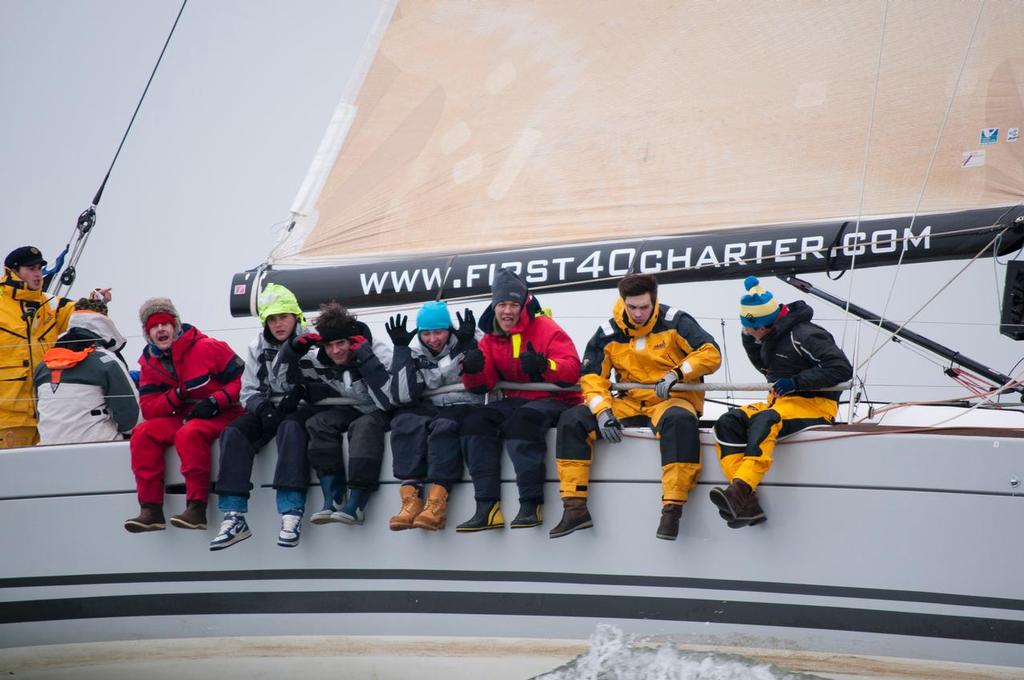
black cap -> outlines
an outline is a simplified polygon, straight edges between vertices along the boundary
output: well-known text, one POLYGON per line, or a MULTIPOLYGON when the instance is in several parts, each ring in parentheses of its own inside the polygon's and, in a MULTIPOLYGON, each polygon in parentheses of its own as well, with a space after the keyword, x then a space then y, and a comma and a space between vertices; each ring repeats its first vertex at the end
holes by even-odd
POLYGON ((47 261, 42 256, 40 250, 32 246, 22 246, 9 253, 5 259, 4 264, 6 268, 13 269, 23 266, 32 266, 38 264, 47 265, 47 261))

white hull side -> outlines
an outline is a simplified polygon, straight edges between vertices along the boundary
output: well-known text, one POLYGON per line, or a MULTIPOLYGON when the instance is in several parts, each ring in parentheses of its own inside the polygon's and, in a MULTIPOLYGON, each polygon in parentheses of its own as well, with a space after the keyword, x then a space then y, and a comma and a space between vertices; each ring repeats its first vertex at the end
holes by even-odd
MULTIPOLYGON (((459 535, 452 528, 472 513, 471 486, 454 488, 449 527, 441 533, 387 531, 386 520, 399 506, 388 454, 364 527, 306 525, 298 549, 276 547, 277 524, 271 483, 274 453, 267 449, 257 457, 249 515, 255 537, 219 553, 206 550, 220 515, 210 511, 211 528, 205 533, 177 529, 131 536, 121 526, 137 509, 126 443, 0 452, 0 539, 9 547, 0 574, 0 646, 125 639, 295 633, 407 635, 440 630, 456 635, 586 638, 599 622, 612 622, 630 632, 671 636, 688 643, 836 652, 1024 666, 1024 600, 1016 572, 1024 557, 1017 529, 1024 524, 1024 499, 1012 495, 1011 479, 1024 477, 1024 438, 910 434, 816 440, 837 431, 805 432, 781 447, 760 493, 769 521, 758 527, 730 531, 706 496, 709 488, 723 482, 709 434, 703 434, 705 469, 685 511, 678 542, 654 539, 660 508, 659 457, 655 446, 643 439, 597 449, 590 504, 596 528, 553 541, 546 536, 561 514, 553 461, 549 461, 544 528, 459 535)), ((517 508, 512 470, 505 460, 503 506, 510 517, 517 508)), ((179 512, 184 496, 169 493, 165 512, 179 512)), ((309 507, 320 504, 319 489, 310 490, 309 507)))

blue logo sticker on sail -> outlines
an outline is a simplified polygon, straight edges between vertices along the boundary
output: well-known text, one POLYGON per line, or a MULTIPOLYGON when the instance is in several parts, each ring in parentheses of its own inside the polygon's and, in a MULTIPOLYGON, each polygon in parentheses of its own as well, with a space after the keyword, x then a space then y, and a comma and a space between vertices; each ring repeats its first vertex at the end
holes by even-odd
POLYGON ((989 144, 995 144, 998 140, 999 128, 987 128, 981 130, 980 140, 980 144, 984 145, 989 144))
POLYGON ((1019 128, 1015 127, 1008 129, 1006 139, 1007 142, 1016 142, 1019 137, 1019 128))

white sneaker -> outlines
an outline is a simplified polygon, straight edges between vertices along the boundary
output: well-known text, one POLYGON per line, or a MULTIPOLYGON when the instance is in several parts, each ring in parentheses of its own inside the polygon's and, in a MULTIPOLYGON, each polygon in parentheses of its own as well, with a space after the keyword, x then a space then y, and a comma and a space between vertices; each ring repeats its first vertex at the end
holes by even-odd
POLYGON ((295 547, 299 544, 301 529, 301 516, 293 514, 285 514, 281 516, 281 527, 278 538, 277 545, 284 547, 295 547))
POLYGON ((340 519, 336 519, 334 516, 339 507, 335 505, 330 508, 324 508, 312 514, 309 520, 314 524, 320 524, 337 523, 341 521, 340 519))
POLYGON ((226 548, 248 538, 252 535, 243 513, 235 512, 227 512, 225 516, 218 533, 216 537, 210 541, 209 548, 212 551, 221 550, 226 548))

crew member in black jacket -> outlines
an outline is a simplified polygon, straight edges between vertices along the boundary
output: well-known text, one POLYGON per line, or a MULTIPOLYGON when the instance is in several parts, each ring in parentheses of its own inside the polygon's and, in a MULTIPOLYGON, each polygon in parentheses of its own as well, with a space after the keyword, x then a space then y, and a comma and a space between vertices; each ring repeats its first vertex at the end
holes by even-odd
POLYGON ((740 311, 743 346, 752 363, 772 384, 767 400, 730 410, 718 420, 714 428, 722 468, 730 484, 726 489, 716 488, 711 491, 711 498, 730 527, 735 528, 762 523, 766 517, 757 499, 756 488, 772 465, 772 453, 777 439, 811 426, 832 424, 837 413, 841 391, 819 391, 851 379, 852 365, 829 332, 811 322, 813 310, 801 300, 782 306, 760 284, 756 277, 749 276, 744 283, 748 293, 741 298, 740 311))

